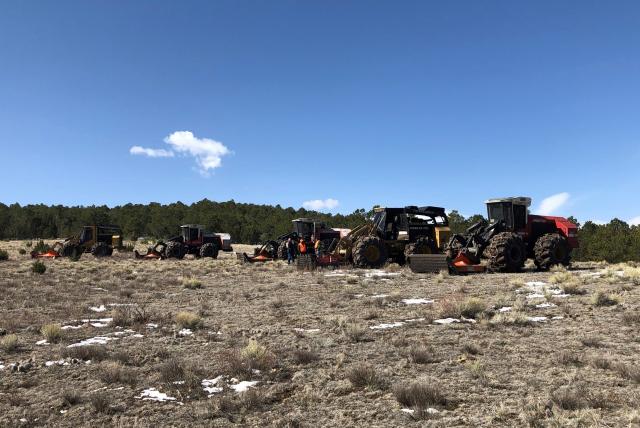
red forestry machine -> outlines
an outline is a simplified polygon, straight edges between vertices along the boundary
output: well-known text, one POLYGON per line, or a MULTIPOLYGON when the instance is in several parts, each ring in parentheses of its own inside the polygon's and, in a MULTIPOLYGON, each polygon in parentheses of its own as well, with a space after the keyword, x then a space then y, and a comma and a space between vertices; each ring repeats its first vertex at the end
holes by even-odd
POLYGON ((481 262, 482 257, 487 259, 487 268, 494 272, 517 272, 523 267, 527 258, 533 259, 539 270, 546 270, 555 265, 569 265, 572 250, 578 247, 577 226, 565 218, 560 217, 533 215, 529 214, 528 208, 531 204, 531 199, 527 197, 511 197, 486 200, 489 221, 482 221, 473 225, 463 234, 452 235, 446 249, 452 270, 460 273, 484 271, 485 267, 481 262))
POLYGON ((216 259, 222 246, 222 241, 219 235, 206 231, 204 226, 195 224, 189 224, 181 226, 181 235, 168 239, 167 242, 160 241, 153 246, 149 248, 146 254, 140 254, 135 250, 135 257, 141 259, 157 259, 172 258, 181 259, 188 254, 192 254, 198 257, 210 257, 216 259))

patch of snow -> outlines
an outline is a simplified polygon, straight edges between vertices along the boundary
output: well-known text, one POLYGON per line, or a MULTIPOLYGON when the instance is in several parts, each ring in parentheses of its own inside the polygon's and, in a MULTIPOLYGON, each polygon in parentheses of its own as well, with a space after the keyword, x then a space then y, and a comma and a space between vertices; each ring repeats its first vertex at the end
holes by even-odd
POLYGON ((434 302, 434 300, 422 298, 410 298, 408 299, 404 299, 400 300, 406 305, 425 304, 430 304, 434 302))
POLYGON ((389 272, 382 270, 371 270, 366 272, 365 272, 364 276, 367 278, 382 277, 393 277, 398 276, 401 274, 397 272, 389 272))
POLYGON ((183 336, 189 336, 193 334, 193 331, 187 328, 182 328, 178 333, 178 335, 183 336))
MULTIPOLYGON (((436 414, 440 411, 434 408, 427 408, 425 411, 426 413, 431 414, 436 414)), ((412 414, 416 411, 413 409, 408 408, 405 408, 401 409, 402 412, 410 414, 412 414)))
POLYGON ((529 299, 543 298, 545 297, 544 294, 537 293, 534 293, 527 295, 526 298, 529 299))
POLYGON ((546 303, 537 304, 536 307, 537 308, 548 308, 557 306, 555 304, 546 302, 546 303))
POLYGON ((43 339, 38 341, 37 340, 36 345, 40 346, 43 345, 49 345, 48 341, 45 339, 43 339))
POLYGON ((208 393, 210 398, 214 394, 219 393, 223 391, 223 386, 217 386, 220 381, 222 380, 223 376, 219 376, 213 379, 206 379, 202 380, 201 384, 204 391, 208 393))
POLYGON ((320 332, 320 329, 315 328, 311 329, 297 328, 292 329, 297 332, 305 333, 315 333, 320 332))
POLYGON ((506 307, 497 308, 498 312, 504 313, 505 312, 510 312, 512 309, 512 307, 504 306, 506 307))
POLYGON ((405 324, 403 323, 405 322, 393 322, 391 323, 384 323, 377 325, 368 327, 371 329, 374 330, 379 330, 392 328, 399 327, 405 324))
POLYGON ((76 326, 72 325, 66 325, 61 327, 62 330, 77 329, 83 328, 84 326, 85 325, 80 325, 76 326))
POLYGON ((443 319, 440 319, 434 320, 434 323, 443 325, 446 324, 457 323, 461 322, 460 319, 452 318, 447 318, 443 319))
POLYGON ((186 384, 185 383, 185 381, 183 380, 179 381, 174 381, 173 384, 180 385, 186 384))
POLYGON ((136 397, 145 400, 157 401, 161 402, 168 401, 175 401, 176 399, 175 397, 171 397, 166 394, 159 391, 155 388, 149 388, 142 391, 140 396, 136 397))
POLYGON ((555 320, 561 320, 565 318, 562 316, 555 316, 550 319, 555 320))
POLYGON ((158 328, 158 324, 153 323, 149 323, 146 325, 148 329, 153 329, 158 328))
POLYGON ((48 367, 55 365, 61 366, 65 365, 69 365, 70 364, 63 359, 59 359, 61 360, 53 361, 47 361, 45 362, 45 366, 48 367))
POLYGON ((115 338, 113 338, 105 336, 97 336, 95 337, 83 340, 80 342, 72 344, 67 346, 69 348, 83 346, 98 345, 102 345, 107 344, 108 341, 115 340, 115 338))
POLYGON ((4 370, 6 366, 0 362, 0 370, 4 370))
POLYGON ((378 295, 373 295, 369 297, 376 299, 377 298, 385 298, 390 296, 387 294, 376 294, 378 295))
POLYGON ((408 319, 404 321, 406 322, 418 322, 425 321, 425 318, 417 318, 415 319, 408 319))
POLYGON ((247 391, 250 387, 254 387, 259 382, 257 381, 242 381, 235 385, 229 385, 229 387, 238 393, 247 391))
POLYGON ((547 285, 549 285, 548 284, 542 281, 529 281, 531 282, 527 282, 524 284, 530 287, 543 287, 547 285))
POLYGON ((89 308, 91 311, 98 312, 102 312, 106 311, 106 307, 103 305, 101 305, 97 307, 95 306, 93 306, 89 308))
POLYGON ((547 319, 547 317, 543 316, 538 316, 534 317, 528 317, 528 320, 532 322, 545 322, 547 319))

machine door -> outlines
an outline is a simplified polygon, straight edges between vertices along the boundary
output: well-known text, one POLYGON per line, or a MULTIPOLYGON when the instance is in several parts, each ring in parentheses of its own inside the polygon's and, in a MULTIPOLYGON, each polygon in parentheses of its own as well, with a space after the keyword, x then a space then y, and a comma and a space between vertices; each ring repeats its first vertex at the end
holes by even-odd
POLYGON ((300 237, 309 238, 314 234, 314 223, 308 222, 295 222, 295 230, 300 237))
POLYGON ((80 239, 80 243, 91 242, 94 238, 94 234, 93 227, 84 227, 81 234, 80 239))
POLYGON ((183 238, 185 242, 189 242, 198 241, 199 239, 199 229, 197 228, 183 228, 183 238))
POLYGON ((523 205, 514 205, 513 208, 514 230, 522 230, 526 228, 527 222, 527 207, 523 205))
POLYGON ((493 224, 503 220, 505 224, 508 228, 511 228, 513 224, 512 216, 513 217, 512 211, 513 207, 511 203, 504 202, 506 203, 494 203, 488 204, 488 211, 489 223, 493 224))

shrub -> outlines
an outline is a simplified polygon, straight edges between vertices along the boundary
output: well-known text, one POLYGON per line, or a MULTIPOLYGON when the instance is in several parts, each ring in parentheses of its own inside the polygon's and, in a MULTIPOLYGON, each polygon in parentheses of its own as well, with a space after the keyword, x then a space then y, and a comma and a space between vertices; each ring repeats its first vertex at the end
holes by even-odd
POLYGON ((97 392, 92 394, 90 400, 92 406, 96 412, 101 413, 110 413, 112 409, 111 406, 111 396, 104 392, 97 392))
POLYGON ((0 249, 0 261, 4 261, 8 260, 9 256, 8 252, 0 249))
POLYGON ((394 387, 393 392, 396 399, 401 405, 416 409, 425 409, 429 407, 438 405, 448 407, 454 403, 445 396, 438 384, 431 380, 429 381, 416 381, 405 385, 401 384, 394 387))
POLYGON ((183 280, 183 284, 184 288, 191 289, 191 290, 198 289, 202 288, 202 283, 198 280, 194 278, 189 278, 191 279, 187 279, 183 280))
POLYGON ((592 297, 591 301, 594 306, 611 306, 616 305, 621 302, 619 296, 615 295, 611 295, 599 289, 592 297))
POLYGON ((360 342, 364 340, 366 336, 367 328, 359 324, 354 323, 350 323, 345 325, 343 329, 343 334, 352 342, 360 342))
POLYGON ((640 383, 640 367, 621 363, 615 365, 614 369, 623 377, 636 383, 640 383))
POLYGON ((14 352, 18 347, 18 339, 17 335, 13 334, 11 334, 4 336, 0 341, 0 347, 6 352, 14 352))
POLYGON ((160 365, 159 369, 160 377, 163 382, 171 383, 184 380, 185 374, 185 366, 179 359, 171 358, 160 365))
POLYGON ((71 407, 82 402, 82 397, 80 393, 76 390, 64 390, 61 397, 62 401, 62 405, 65 407, 71 407))
POLYGON ((557 360, 560 364, 565 365, 583 366, 583 360, 581 356, 570 351, 561 351, 557 356, 557 360))
MULTIPOLYGON (((52 248, 42 240, 40 240, 36 245, 34 248, 34 251, 39 253, 43 253, 48 251, 52 248)), ((28 247, 31 245, 27 245, 28 247)))
POLYGON ((107 384, 120 383, 131 385, 135 385, 137 380, 135 373, 131 368, 124 367, 122 364, 115 362, 108 362, 101 365, 100 379, 107 384))
POLYGON ((22 255, 26 255, 27 252, 26 249, 22 248, 21 247, 18 251, 19 254, 22 255))
POLYGON ((640 311, 635 310, 637 311, 629 312, 625 312, 623 315, 623 321, 628 324, 640 324, 640 311))
POLYGON ((41 327, 41 333, 49 343, 58 343, 63 336, 64 332, 59 324, 47 324, 41 327))
POLYGON ((316 361, 319 359, 319 355, 315 352, 311 350, 300 349, 296 349, 292 352, 294 361, 298 364, 308 364, 316 361))
POLYGON ((44 274, 46 271, 46 265, 41 261, 34 261, 32 265, 31 269, 33 273, 40 274, 44 274))
POLYGON ((574 279, 573 275, 569 272, 563 269, 561 269, 551 275, 549 279, 550 283, 555 284, 561 284, 569 282, 573 280, 574 279))
POLYGON ((351 368, 347 371, 346 376, 353 386, 357 388, 380 389, 384 388, 385 384, 384 380, 379 376, 371 365, 367 364, 360 364, 351 368))
POLYGON ((568 386, 563 386, 551 392, 550 397, 552 402, 562 409, 572 411, 581 409, 587 407, 587 403, 583 396, 585 396, 584 391, 578 388, 572 388, 568 386))
POLYGON ((473 297, 467 299, 460 304, 460 314, 467 318, 475 318, 479 314, 485 311, 487 307, 486 303, 482 299, 473 297))
POLYGON ((409 350, 409 360, 416 364, 426 364, 435 363, 440 361, 436 356, 434 352, 433 348, 427 346, 420 345, 416 346, 412 346, 409 350))
POLYGON ((585 290, 581 288, 581 285, 576 281, 568 281, 570 282, 562 283, 560 286, 562 290, 565 294, 576 295, 580 295, 585 293, 585 290))
POLYGON ((97 345, 91 345, 87 346, 78 346, 64 349, 61 355, 65 358, 70 358, 85 361, 90 361, 97 362, 102 361, 106 359, 108 355, 105 346, 97 345))
POLYGON ((257 341, 252 339, 241 351, 241 355, 249 369, 262 370, 270 370, 275 364, 275 356, 265 347, 257 343, 257 341))
POLYGON ((191 312, 183 311, 176 314, 175 319, 177 325, 183 328, 195 329, 201 326, 202 322, 201 318, 196 314, 191 312))

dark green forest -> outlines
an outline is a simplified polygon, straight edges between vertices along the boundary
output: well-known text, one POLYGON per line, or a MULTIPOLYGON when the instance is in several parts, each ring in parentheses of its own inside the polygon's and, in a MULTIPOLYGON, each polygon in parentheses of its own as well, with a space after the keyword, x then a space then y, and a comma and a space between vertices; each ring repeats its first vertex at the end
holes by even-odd
MULTIPOLYGON (((46 239, 67 237, 78 233, 82 225, 97 224, 116 224, 122 227, 126 239, 136 239, 140 237, 163 238, 178 235, 180 224, 191 223, 204 224, 210 231, 230 233, 234 242, 255 244, 291 231, 291 220, 301 217, 311 217, 325 222, 332 227, 352 228, 363 223, 372 212, 364 209, 359 209, 348 215, 338 214, 333 215, 288 207, 229 202, 213 202, 206 199, 189 205, 178 202, 166 205, 156 203, 144 204, 128 204, 111 208, 106 206, 77 206, 73 207, 38 205, 0 204, 0 239, 46 239)), ((590 222, 580 225, 579 236, 581 246, 574 254, 574 260, 605 260, 609 262, 640 261, 640 226, 631 226, 617 218, 606 224, 601 225, 590 222)), ((480 214, 465 218, 454 210, 450 215, 450 222, 453 233, 462 232, 469 226, 483 218, 480 214)))

